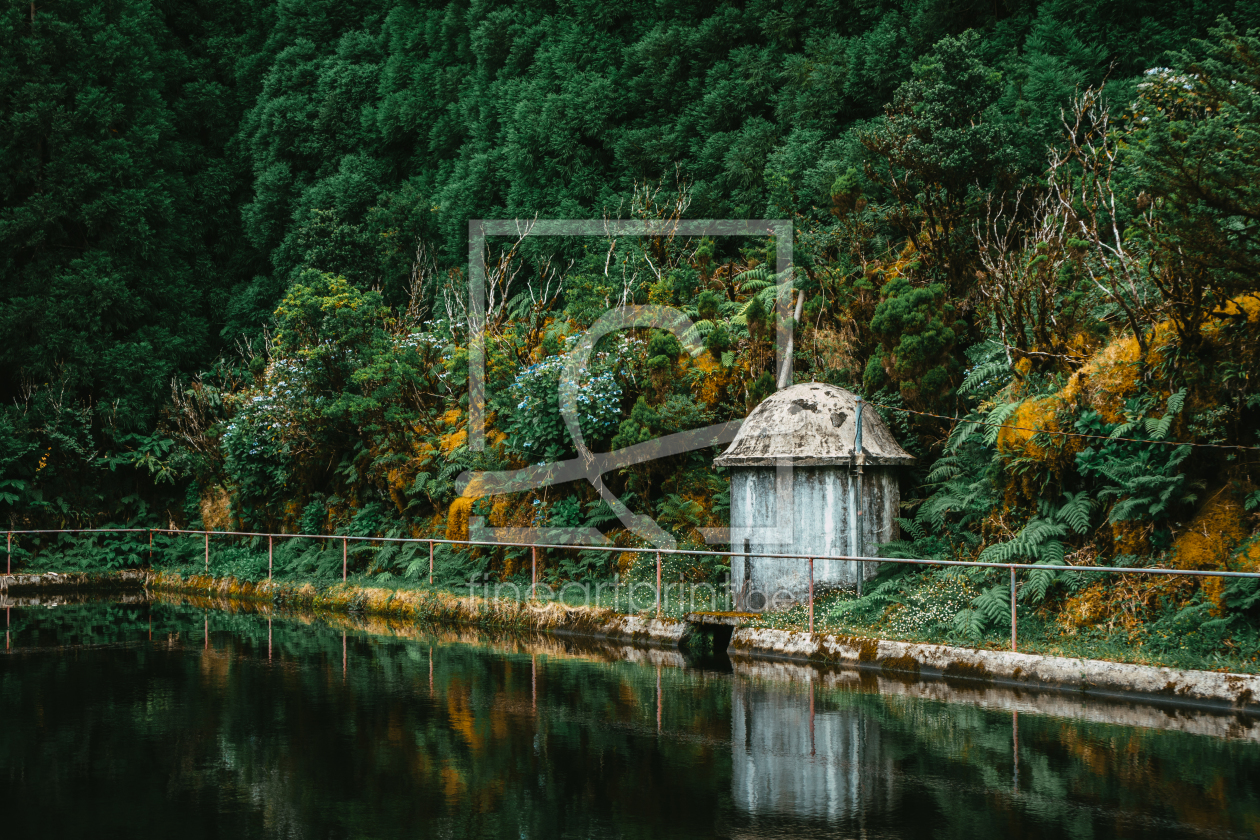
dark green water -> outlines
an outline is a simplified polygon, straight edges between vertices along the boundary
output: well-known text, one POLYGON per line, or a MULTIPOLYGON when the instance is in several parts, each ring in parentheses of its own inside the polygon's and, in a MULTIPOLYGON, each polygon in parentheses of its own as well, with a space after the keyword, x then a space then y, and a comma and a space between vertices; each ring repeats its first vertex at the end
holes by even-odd
POLYGON ((616 650, 575 650, 553 640, 457 640, 403 627, 404 638, 348 632, 291 618, 267 618, 158 604, 94 605, 12 609, 7 654, 0 657, 0 825, 5 837, 283 837, 287 838, 568 837, 959 837, 1253 837, 1260 833, 1260 737, 1243 722, 1117 705, 1115 718, 1158 725, 1128 726, 1106 722, 1107 708, 1092 708, 1085 718, 1029 713, 1039 699, 1009 695, 1019 713, 1017 763, 1014 718, 1001 695, 779 666, 695 668, 666 653, 626 662, 616 650), (914 696, 933 690, 960 703, 914 696))

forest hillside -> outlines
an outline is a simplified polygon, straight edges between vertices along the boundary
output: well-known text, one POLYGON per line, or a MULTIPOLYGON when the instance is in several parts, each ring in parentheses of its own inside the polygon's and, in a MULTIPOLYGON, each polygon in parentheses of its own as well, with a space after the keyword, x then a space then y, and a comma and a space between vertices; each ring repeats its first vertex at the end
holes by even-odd
MULTIPOLYGON (((419 2, 415 0, 62 0, 55 4, 6 3, 0 21, 0 521, 13 528, 148 525, 466 538, 472 516, 495 526, 595 527, 623 546, 637 544, 587 483, 498 496, 461 495, 456 478, 466 470, 515 468, 575 455, 557 400, 566 355, 608 307, 630 303, 677 307, 696 324, 687 346, 664 330, 626 330, 597 344, 577 400, 586 444, 602 452, 742 416, 775 388, 776 308, 795 304, 793 378, 848 387, 871 401, 918 463, 902 480, 901 556, 1043 563, 1017 593, 1022 606, 1066 633, 1126 634, 1130 642, 1253 656, 1260 633, 1260 587, 1243 582, 1087 578, 1062 567, 1085 564, 1260 570, 1260 114, 1260 2, 1084 0, 858 0, 854 2, 419 2), (778 273, 773 237, 492 237, 486 257, 486 448, 469 446, 469 221, 508 219, 791 219, 793 268, 778 273)), ((633 465, 604 478, 632 510, 652 516, 679 546, 702 547, 700 528, 726 524, 729 483, 709 450, 633 465)), ((975 639, 1002 623, 1005 582, 978 573, 948 578, 961 599, 938 620, 943 632, 975 639)), ((527 576, 524 552, 445 553, 446 581, 527 576)), ((630 557, 590 553, 543 556, 549 581, 633 574, 630 557)), ((891 621, 940 572, 890 572, 862 608, 891 621)), ((419 561, 405 551, 354 558, 358 573, 415 578, 419 561)), ((722 579, 718 556, 669 571, 694 581, 722 579)), ((316 551, 289 558, 295 573, 332 574, 316 551)))

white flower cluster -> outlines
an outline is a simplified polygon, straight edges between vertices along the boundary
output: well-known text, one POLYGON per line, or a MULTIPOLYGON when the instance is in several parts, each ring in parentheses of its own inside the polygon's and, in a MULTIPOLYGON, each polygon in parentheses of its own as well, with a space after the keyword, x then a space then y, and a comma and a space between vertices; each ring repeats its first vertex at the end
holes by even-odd
POLYGON ((412 349, 423 354, 440 357, 444 361, 448 361, 453 355, 450 342, 439 334, 427 331, 414 330, 407 333, 398 335, 395 339, 395 346, 400 349, 412 349))
MULTIPOLYGON (((590 368, 581 369, 576 398, 579 416, 585 434, 606 434, 615 430, 620 420, 622 391, 611 364, 612 353, 598 353, 592 359, 590 368)), ((558 405, 542 405, 558 393, 567 358, 557 354, 525 368, 518 374, 511 387, 511 394, 518 411, 529 415, 558 410, 558 405)))
POLYGON ((446 365, 454 355, 452 343, 437 332, 415 330, 395 337, 394 346, 398 351, 413 350, 424 358, 439 358, 442 363, 441 368, 437 373, 438 381, 444 385, 449 385, 452 380, 452 376, 446 365))
POLYGON ((949 626, 958 612, 968 607, 977 594, 963 578, 950 576, 934 577, 905 596, 901 604, 891 610, 885 621, 885 627, 892 634, 907 637, 922 637, 944 626, 949 626))
MULTIPOLYGON (((281 445, 285 428, 293 423, 296 405, 311 400, 305 367, 301 360, 277 359, 270 365, 262 389, 239 402, 235 413, 225 429, 225 438, 229 440, 247 437, 250 455, 259 455, 264 447, 276 448, 281 445)), ((323 398, 317 397, 312 402, 321 402, 323 398)))

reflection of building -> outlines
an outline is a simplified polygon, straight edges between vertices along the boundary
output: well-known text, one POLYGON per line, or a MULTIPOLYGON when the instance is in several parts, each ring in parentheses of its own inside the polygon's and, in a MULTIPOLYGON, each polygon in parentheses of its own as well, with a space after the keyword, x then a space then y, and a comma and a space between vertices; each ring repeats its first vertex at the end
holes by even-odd
MULTIPOLYGON (((915 460, 901 448, 876 411, 863 409, 862 402, 849 391, 821 383, 800 383, 771 395, 751 413, 726 451, 714 463, 731 470, 730 538, 733 551, 731 571, 738 609, 759 611, 771 604, 778 607, 806 598, 809 569, 803 560, 776 559, 757 555, 878 556, 878 546, 895 538, 899 499, 897 468, 915 460)), ((814 585, 852 587, 876 573, 876 564, 851 561, 815 561, 814 585)))
POLYGON ((893 809, 893 757, 882 755, 879 724, 861 709, 811 710, 811 686, 772 684, 737 677, 733 682, 732 727, 732 793, 736 807, 748 813, 834 820, 858 817, 858 813, 893 809))

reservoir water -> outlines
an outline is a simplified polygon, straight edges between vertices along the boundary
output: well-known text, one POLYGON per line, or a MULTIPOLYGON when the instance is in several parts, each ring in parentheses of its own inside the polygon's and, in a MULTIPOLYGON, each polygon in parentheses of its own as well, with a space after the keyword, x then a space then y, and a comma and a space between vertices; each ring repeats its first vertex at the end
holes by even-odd
POLYGON ((784 838, 791 837, 922 838, 1227 838, 1260 836, 1260 720, 1122 702, 775 664, 688 660, 675 653, 506 634, 500 637, 357 619, 220 611, 201 604, 134 602, 12 607, 0 671, 0 813, 4 837, 323 838, 784 838))

